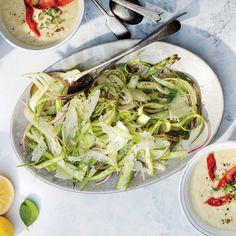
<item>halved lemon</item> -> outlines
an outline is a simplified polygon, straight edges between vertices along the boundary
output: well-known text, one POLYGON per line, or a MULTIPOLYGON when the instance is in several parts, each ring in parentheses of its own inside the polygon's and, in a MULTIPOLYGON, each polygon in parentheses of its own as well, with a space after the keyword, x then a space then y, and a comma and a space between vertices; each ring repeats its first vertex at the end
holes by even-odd
POLYGON ((13 226, 11 222, 5 218, 1 216, 0 217, 0 236, 13 236, 14 234, 14 230, 13 226))
POLYGON ((14 189, 12 184, 6 177, 2 176, 0 176, 0 215, 2 215, 6 213, 9 209, 12 204, 14 197, 14 189))

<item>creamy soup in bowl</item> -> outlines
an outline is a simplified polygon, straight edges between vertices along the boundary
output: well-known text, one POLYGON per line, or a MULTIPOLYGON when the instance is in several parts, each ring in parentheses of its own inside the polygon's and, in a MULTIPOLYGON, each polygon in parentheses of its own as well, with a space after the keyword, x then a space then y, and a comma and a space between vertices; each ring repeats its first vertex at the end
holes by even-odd
POLYGON ((0 10, 0 30, 4 37, 13 45, 23 48, 36 50, 40 50, 52 48, 60 45, 73 35, 77 29, 82 19, 84 8, 84 4, 83 0, 10 0, 0 0, 1 7, 0 10))
POLYGON ((211 145, 205 148, 196 154, 186 167, 183 173, 180 184, 179 193, 179 197, 182 209, 187 219, 193 226, 206 235, 214 235, 218 236, 220 235, 231 236, 236 235, 236 142, 227 142, 225 143, 211 145))

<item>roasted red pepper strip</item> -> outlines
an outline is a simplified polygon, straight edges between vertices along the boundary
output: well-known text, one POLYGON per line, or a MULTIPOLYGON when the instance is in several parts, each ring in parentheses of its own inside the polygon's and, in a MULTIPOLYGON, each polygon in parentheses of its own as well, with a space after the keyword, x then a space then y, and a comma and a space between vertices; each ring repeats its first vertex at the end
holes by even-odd
POLYGON ((216 161, 213 153, 210 153, 207 158, 207 162, 208 174, 211 180, 214 181, 215 179, 216 162, 216 161))
POLYGON ((37 29, 37 24, 33 19, 34 10, 32 6, 25 0, 24 1, 24 2, 26 9, 26 16, 25 20, 29 27, 35 34, 38 38, 40 36, 40 32, 37 29))
POLYGON ((208 205, 216 207, 224 205, 228 203, 229 203, 232 198, 231 194, 227 194, 227 195, 217 198, 215 198, 213 197, 208 199, 205 203, 205 204, 209 204, 208 205))
POLYGON ((225 173, 225 174, 220 180, 217 186, 217 188, 218 190, 230 183, 231 183, 235 182, 236 178, 236 164, 235 166, 230 169, 230 170, 225 173))
POLYGON ((40 9, 44 9, 48 8, 53 7, 65 6, 66 5, 72 1, 74 0, 40 0, 35 4, 31 1, 33 0, 27 0, 27 2, 35 8, 40 9))

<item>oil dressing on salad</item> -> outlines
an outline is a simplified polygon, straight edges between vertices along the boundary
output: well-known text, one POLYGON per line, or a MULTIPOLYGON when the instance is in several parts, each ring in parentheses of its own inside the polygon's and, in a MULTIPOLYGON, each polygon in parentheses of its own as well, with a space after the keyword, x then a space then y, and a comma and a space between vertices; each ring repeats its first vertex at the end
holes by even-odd
POLYGON ((226 150, 218 151, 213 153, 209 153, 208 156, 199 161, 193 173, 192 178, 190 184, 190 194, 193 208, 196 212, 204 221, 210 225, 219 229, 228 230, 236 230, 236 149, 226 150))
POLYGON ((145 178, 164 170, 169 161, 187 157, 191 148, 202 133, 206 124, 201 112, 201 105, 200 93, 194 82, 185 74, 171 69, 171 65, 180 59, 176 54, 153 65, 142 61, 136 56, 125 64, 121 64, 105 71, 101 76, 93 88, 69 99, 67 95, 69 87, 64 81, 79 74, 78 70, 74 69, 67 72, 37 73, 26 74, 25 77, 29 78, 33 83, 30 96, 25 105, 25 116, 29 123, 24 133, 22 143, 28 156, 29 163, 26 164, 40 171, 46 171, 52 174, 57 178, 70 181, 76 183, 80 182, 80 190, 84 189, 89 182, 98 182, 105 181, 112 175, 118 175, 116 186, 119 190, 126 190, 134 177, 140 174, 145 178), (182 142, 188 142, 188 147, 183 147, 182 142))

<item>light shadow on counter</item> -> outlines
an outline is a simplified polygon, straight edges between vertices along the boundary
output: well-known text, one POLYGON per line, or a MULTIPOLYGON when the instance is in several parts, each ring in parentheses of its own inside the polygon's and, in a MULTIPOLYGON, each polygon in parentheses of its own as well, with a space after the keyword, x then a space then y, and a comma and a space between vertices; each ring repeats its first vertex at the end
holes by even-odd
POLYGON ((0 35, 0 63, 2 59, 9 53, 13 50, 14 50, 14 47, 12 46, 8 43, 7 43, 5 39, 0 35))

